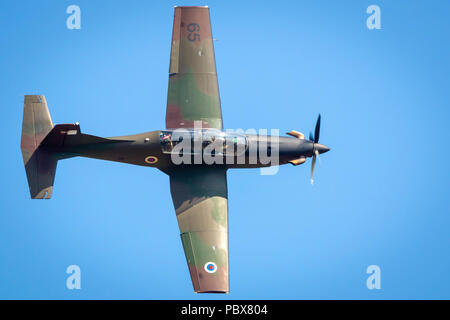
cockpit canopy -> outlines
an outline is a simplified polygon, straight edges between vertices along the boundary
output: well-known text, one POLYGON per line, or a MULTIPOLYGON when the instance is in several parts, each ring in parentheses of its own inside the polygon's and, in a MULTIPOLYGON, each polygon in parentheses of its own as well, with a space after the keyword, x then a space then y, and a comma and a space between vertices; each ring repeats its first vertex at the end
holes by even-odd
POLYGON ((248 147, 248 142, 245 135, 233 132, 226 132, 215 129, 203 129, 199 130, 191 129, 178 129, 174 130, 160 131, 160 140, 162 152, 165 153, 181 152, 185 154, 202 154, 208 152, 217 155, 234 156, 244 154, 248 147))

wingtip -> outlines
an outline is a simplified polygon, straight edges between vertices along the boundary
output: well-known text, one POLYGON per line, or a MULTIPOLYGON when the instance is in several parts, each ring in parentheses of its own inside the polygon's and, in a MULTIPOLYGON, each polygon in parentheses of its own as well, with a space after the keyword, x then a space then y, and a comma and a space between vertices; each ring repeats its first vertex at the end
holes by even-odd
POLYGON ((181 6, 175 5, 174 8, 209 8, 209 6, 205 5, 207 6, 181 6))
POLYGON ((203 294, 201 293, 217 294, 229 294, 229 291, 217 290, 207 290, 203 291, 195 291, 193 292, 197 294, 199 293, 203 294))

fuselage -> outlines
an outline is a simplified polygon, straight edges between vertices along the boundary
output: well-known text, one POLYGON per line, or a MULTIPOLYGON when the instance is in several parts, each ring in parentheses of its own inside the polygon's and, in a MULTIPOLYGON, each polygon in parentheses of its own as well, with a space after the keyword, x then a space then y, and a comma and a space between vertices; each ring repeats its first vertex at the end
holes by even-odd
POLYGON ((320 153, 328 151, 326 147, 309 140, 292 137, 269 135, 239 133, 213 129, 179 129, 175 130, 160 130, 125 136, 107 138, 106 142, 72 146, 60 151, 61 157, 67 157, 78 156, 119 162, 157 168, 163 171, 170 171, 180 166, 207 165, 224 166, 228 168, 256 168, 287 164, 293 161, 300 161, 296 164, 302 164, 306 158, 312 156, 314 147, 319 148, 320 153))

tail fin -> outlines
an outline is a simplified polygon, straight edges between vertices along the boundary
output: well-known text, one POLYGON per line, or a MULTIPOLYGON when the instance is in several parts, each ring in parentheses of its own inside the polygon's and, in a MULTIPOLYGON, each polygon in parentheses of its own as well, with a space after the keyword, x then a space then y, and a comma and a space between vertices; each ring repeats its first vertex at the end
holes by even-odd
POLYGON ((44 95, 25 95, 21 145, 22 154, 27 176, 31 197, 34 199, 47 199, 51 198, 57 163, 57 156, 39 147, 42 141, 53 128, 53 125, 44 95))

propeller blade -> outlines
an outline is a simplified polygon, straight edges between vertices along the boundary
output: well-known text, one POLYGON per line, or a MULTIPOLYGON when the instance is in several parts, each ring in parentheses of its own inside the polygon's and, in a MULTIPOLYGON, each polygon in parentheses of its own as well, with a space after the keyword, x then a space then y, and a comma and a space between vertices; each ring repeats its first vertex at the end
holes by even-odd
POLYGON ((312 186, 314 183, 314 173, 316 158, 316 154, 314 154, 312 160, 311 172, 311 176, 310 181, 312 186))
POLYGON ((315 128, 314 139, 314 143, 318 143, 320 134, 320 129, 321 115, 319 114, 316 124, 315 128))
POLYGON ((317 150, 315 144, 318 143, 320 135, 320 130, 321 116, 319 113, 316 123, 314 134, 314 137, 310 131, 310 140, 314 142, 313 147, 312 163, 311 170, 311 176, 310 181, 313 186, 314 183, 314 173, 316 161, 316 158, 318 158, 320 163, 320 158, 319 154, 320 154, 319 150, 317 150))
POLYGON ((315 150, 315 154, 317 158, 318 159, 320 164, 321 164, 321 159, 319 155, 319 151, 317 150, 315 150))

